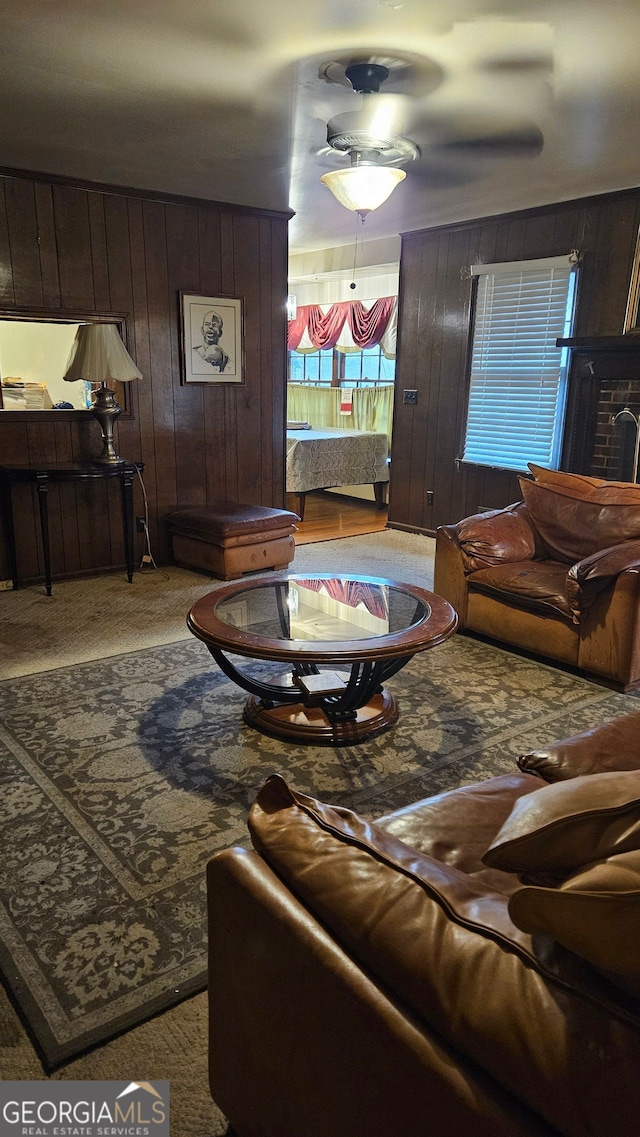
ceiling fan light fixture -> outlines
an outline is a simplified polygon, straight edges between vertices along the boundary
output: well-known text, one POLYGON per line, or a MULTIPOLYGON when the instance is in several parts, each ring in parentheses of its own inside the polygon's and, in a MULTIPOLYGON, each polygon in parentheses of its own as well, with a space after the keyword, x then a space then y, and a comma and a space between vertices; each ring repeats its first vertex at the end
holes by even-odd
POLYGON ((326 173, 320 178, 321 182, 329 188, 340 204, 349 210, 359 213, 361 217, 383 204, 389 198, 395 187, 407 177, 405 171, 394 167, 365 163, 326 173))

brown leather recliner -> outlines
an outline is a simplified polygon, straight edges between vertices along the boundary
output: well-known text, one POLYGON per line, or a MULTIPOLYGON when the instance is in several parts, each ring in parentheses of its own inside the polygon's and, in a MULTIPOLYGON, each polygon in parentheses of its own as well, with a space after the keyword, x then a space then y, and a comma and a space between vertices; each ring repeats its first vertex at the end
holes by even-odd
POLYGON ((237 848, 217 853, 208 866, 210 945, 210 1082, 213 1097, 240 1137, 523 1137, 560 1134, 570 1137, 637 1137, 640 1108, 640 712, 521 757, 518 771, 422 801, 375 823, 293 792, 277 776, 269 779, 250 812, 253 851, 237 848))
POLYGON ((627 692, 640 684, 640 485, 608 482, 530 466, 535 480, 520 478, 524 500, 501 510, 476 515, 437 529, 434 590, 452 604, 459 616, 459 627, 581 669, 588 676, 627 692))

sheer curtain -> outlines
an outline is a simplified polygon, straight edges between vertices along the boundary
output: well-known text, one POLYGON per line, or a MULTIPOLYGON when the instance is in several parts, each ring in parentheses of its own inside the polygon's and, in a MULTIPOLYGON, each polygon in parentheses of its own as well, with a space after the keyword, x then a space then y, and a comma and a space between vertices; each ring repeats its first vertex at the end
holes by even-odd
POLYGON ((300 384, 288 384, 287 417, 291 420, 305 421, 315 428, 331 427, 374 431, 387 434, 390 447, 392 426, 394 386, 390 385, 374 388, 357 388, 353 390, 352 414, 348 416, 342 415, 340 409, 342 392, 340 388, 304 386, 300 384))

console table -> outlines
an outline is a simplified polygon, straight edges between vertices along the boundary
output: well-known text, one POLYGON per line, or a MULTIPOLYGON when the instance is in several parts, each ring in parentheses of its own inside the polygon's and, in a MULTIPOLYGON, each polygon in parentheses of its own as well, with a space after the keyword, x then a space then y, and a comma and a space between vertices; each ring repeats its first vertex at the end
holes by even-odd
POLYGON ((6 528, 11 575, 14 589, 19 588, 12 496, 13 485, 20 483, 32 483, 37 485, 45 576, 46 594, 52 596, 48 509, 48 490, 51 482, 90 481, 118 478, 121 486, 122 511, 125 557, 128 582, 132 582, 134 567, 133 482, 137 471, 142 471, 145 465, 141 462, 124 462, 117 465, 105 465, 74 463, 46 463, 41 465, 23 464, 0 465, 0 493, 6 528))

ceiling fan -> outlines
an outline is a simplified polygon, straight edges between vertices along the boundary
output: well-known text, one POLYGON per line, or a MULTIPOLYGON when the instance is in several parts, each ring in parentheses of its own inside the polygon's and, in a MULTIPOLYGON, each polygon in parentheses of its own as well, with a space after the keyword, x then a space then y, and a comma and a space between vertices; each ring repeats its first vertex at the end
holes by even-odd
MULTIPOLYGON (((543 149, 543 135, 539 127, 527 117, 500 111, 429 105, 426 99, 444 80, 444 70, 433 60, 415 57, 400 58, 368 53, 360 57, 353 56, 321 64, 317 75, 327 82, 347 89, 362 97, 361 108, 337 113, 327 121, 327 147, 319 153, 336 167, 321 178, 343 205, 363 215, 383 202, 406 176, 402 167, 428 154, 430 167, 457 154, 487 157, 535 155, 543 149), (349 166, 344 165, 344 157, 349 157, 349 166), (404 135, 408 126, 411 137, 404 135)), ((524 57, 489 60, 486 71, 510 76, 545 72, 548 59, 524 57)))

